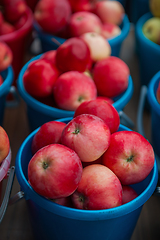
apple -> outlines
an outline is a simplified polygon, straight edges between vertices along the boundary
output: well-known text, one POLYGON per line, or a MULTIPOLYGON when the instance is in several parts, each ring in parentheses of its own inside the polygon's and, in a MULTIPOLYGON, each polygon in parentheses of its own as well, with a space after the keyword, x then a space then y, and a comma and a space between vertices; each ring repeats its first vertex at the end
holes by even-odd
POLYGON ((69 39, 68 39, 61 45, 60 45, 56 51, 56 57, 55 55, 56 61, 56 65, 60 71, 64 72, 71 71, 76 71, 83 72, 88 69, 91 63, 91 57, 89 48, 87 44, 81 38, 77 37, 73 37, 69 39))
POLYGON ((127 203, 131 201, 137 197, 138 197, 138 194, 137 193, 131 186, 127 185, 122 185, 122 204, 123 204, 127 203))
POLYGON ((119 25, 122 23, 125 12, 123 5, 118 1, 99 1, 95 3, 95 12, 99 17, 103 23, 113 23, 119 25))
POLYGON ((53 95, 56 103, 58 107, 62 109, 71 111, 75 111, 76 109, 82 102, 97 98, 97 90, 94 81, 88 76, 87 76, 83 73, 81 73, 77 71, 69 71, 65 73, 64 73, 59 76, 54 84, 53 89, 53 95))
POLYGON ((92 12, 92 11, 94 8, 94 0, 75 0, 77 1, 73 0, 69 0, 71 6, 72 12, 86 11, 91 12, 92 12))
POLYGON ((81 35, 81 37, 87 44, 90 50, 91 56, 92 61, 95 62, 99 61, 108 57, 111 55, 111 47, 107 40, 104 37, 97 33, 93 32, 89 32, 81 35))
POLYGON ((19 29, 23 27, 27 20, 27 16, 26 15, 22 15, 14 24, 14 27, 17 29, 19 29))
POLYGON ((72 205, 71 196, 67 196, 69 197, 65 197, 54 199, 49 199, 52 201, 57 204, 68 207, 74 207, 72 205))
POLYGON ((113 56, 109 56, 108 58, 104 59, 101 60, 96 63, 93 69, 93 79, 96 85, 98 93, 98 95, 105 96, 111 98, 115 97, 122 93, 127 89, 128 85, 128 80, 130 72, 128 65, 122 60, 120 58, 113 56))
POLYGON ((103 100, 108 102, 112 104, 114 103, 114 100, 111 98, 103 96, 97 96, 97 99, 103 99, 103 100))
POLYGON ((59 73, 56 67, 53 66, 48 60, 44 59, 37 59, 39 60, 35 60, 30 63, 29 64, 23 76, 23 82, 25 90, 32 96, 35 97, 45 97, 49 96, 52 92, 53 86, 55 82, 59 75, 59 73))
POLYGON ((105 38, 107 39, 116 37, 121 34, 121 29, 118 25, 111 23, 105 23, 104 25, 103 23, 101 35, 105 38))
POLYGON ((0 76, 0 87, 3 83, 3 79, 1 75, 0 76))
POLYGON ((89 32, 95 32, 100 34, 102 29, 102 23, 98 16, 96 14, 89 12, 85 11, 81 11, 79 12, 73 13, 70 18, 69 25, 69 29, 71 37, 79 37, 83 34, 89 32))
POLYGON ((40 127, 36 133, 33 138, 31 147, 32 151, 32 154, 34 154, 41 148, 47 145, 55 143, 60 143, 61 137, 62 132, 64 128, 66 125, 66 123, 62 122, 54 121, 50 121, 45 123, 41 126, 40 127))
POLYGON ((10 143, 8 135, 5 129, 1 126, 0 127, 0 165, 5 158, 6 158, 9 153, 10 149, 10 143))
POLYGON ((5 42, 1 41, 0 42, 0 71, 2 71, 8 68, 9 66, 10 65, 11 65, 13 58, 13 54, 11 49, 10 48, 5 42))
POLYGON ((160 81, 159 81, 157 90, 156 91, 156 97, 159 104, 160 104, 160 81))
POLYGON ((34 17, 37 22, 45 32, 52 34, 56 34, 57 32, 61 30, 67 25, 71 15, 71 7, 68 1, 66 0, 40 0, 37 4, 35 8, 34 15, 34 17))
POLYGON ((109 128, 111 133, 115 132, 118 130, 120 123, 120 118, 118 112, 114 107, 114 106, 107 101, 104 101, 106 100, 96 98, 96 99, 88 101, 86 101, 80 104, 80 106, 75 110, 74 117, 75 117, 81 114, 92 114, 99 117, 100 118, 107 124, 109 128))
POLYGON ((108 168, 100 164, 94 164, 84 168, 82 173, 82 177, 79 184, 77 189, 76 190, 72 195, 72 201, 75 207, 79 209, 90 210, 95 210, 108 209, 122 205, 122 186, 119 180, 115 174, 108 168))
POLYGON ((160 18, 156 17, 151 17, 151 18, 147 20, 144 24, 142 28, 142 31, 146 38, 147 38, 151 41, 159 45, 160 45, 160 18))
POLYGON ((4 20, 1 25, 0 30, 0 35, 3 35, 13 33, 16 29, 13 25, 5 20, 4 20))
POLYGON ((62 132, 61 139, 61 143, 72 149, 77 153, 80 158, 82 162, 91 162, 97 159, 102 156, 102 154, 106 151, 109 146, 110 140, 110 131, 108 125, 100 118, 94 115, 88 114, 82 114, 80 115, 75 117, 67 124, 62 132))
POLYGON ((3 20, 4 22, 4 18, 2 12, 3 11, 0 11, 0 27, 1 27, 3 20))
POLYGON ((122 185, 128 185, 137 183, 145 179, 151 171, 154 165, 154 152, 152 146, 147 139, 145 139, 142 135, 137 132, 133 131, 127 131, 123 130, 125 131, 120 131, 112 134, 110 143, 109 147, 102 157, 102 161, 104 165, 111 169, 116 175, 119 179, 121 181, 122 185))
POLYGON ((160 0, 149 0, 149 7, 150 11, 153 15, 155 17, 159 17, 160 19, 160 0))
POLYGON ((67 197, 73 193, 77 188, 81 178, 82 174, 82 164, 80 159, 76 153, 71 149, 63 145, 59 144, 51 144, 42 148, 34 154, 29 162, 28 169, 28 180, 30 184, 36 192, 44 197, 51 199, 55 199, 60 198, 67 197))

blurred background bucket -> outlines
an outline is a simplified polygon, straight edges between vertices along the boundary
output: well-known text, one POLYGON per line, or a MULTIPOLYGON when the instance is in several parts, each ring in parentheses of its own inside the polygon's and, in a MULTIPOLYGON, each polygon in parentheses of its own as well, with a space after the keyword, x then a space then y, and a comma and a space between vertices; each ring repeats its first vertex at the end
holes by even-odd
MULTIPOLYGON (((27 172, 28 164, 32 156, 31 147, 32 140, 37 130, 37 129, 26 138, 20 147, 16 157, 16 175, 27 203, 32 229, 36 240, 60 240, 64 239, 87 240, 91 239, 94 240, 100 239, 101 240, 129 240, 131 237, 142 209, 143 205, 152 195, 156 187, 158 179, 158 174, 156 160, 152 170, 148 177, 143 181, 131 186, 136 190, 139 195, 135 200, 116 208, 101 210, 80 210, 59 205, 37 194, 32 188, 28 182, 27 172)), ((65 118, 57 121, 62 121, 66 123, 72 119, 70 118, 65 118)), ((119 130, 131 130, 121 124, 119 130)))
MULTIPOLYGON (((45 33, 42 29, 38 24, 39 23, 34 22, 34 24, 33 24, 36 35, 36 36, 40 41, 41 48, 40 52, 45 52, 51 50, 55 50, 59 46, 59 42, 61 45, 66 39, 55 36, 45 33)), ((127 15, 125 15, 122 23, 120 27, 121 27, 121 31, 122 30, 120 35, 114 38, 110 39, 108 39, 108 41, 111 47, 112 52, 111 53, 112 56, 116 56, 119 57, 121 46, 126 37, 128 36, 130 28, 130 23, 128 18, 127 15)))
POLYGON ((24 15, 26 17, 26 21, 24 25, 20 28, 12 33, 7 34, 3 35, 0 36, 0 41, 4 41, 11 49, 13 54, 13 59, 12 63, 14 74, 15 79, 14 84, 16 83, 16 79, 19 73, 19 72, 23 65, 24 61, 25 51, 28 45, 29 46, 31 42, 32 29, 33 25, 33 16, 32 11, 28 8, 24 15))
POLYGON ((12 83, 13 83, 14 76, 12 67, 10 65, 7 69, 1 72, 0 73, 0 74, 2 77, 4 81, 0 87, 0 125, 3 125, 4 110, 5 110, 7 96, 10 91, 12 83))
MULTIPOLYGON (((45 104, 37 100, 27 93, 24 87, 23 82, 23 75, 27 68, 29 63, 35 60, 40 58, 41 55, 38 55, 25 64, 21 70, 17 81, 17 88, 20 95, 25 102, 27 106, 27 113, 29 124, 30 130, 32 131, 43 124, 44 123, 53 120, 66 117, 71 117, 74 115, 74 111, 69 111, 56 108, 45 104)), ((127 90, 123 93, 114 99, 114 101, 113 105, 117 110, 118 111, 123 110, 123 109, 132 97, 134 87, 133 86, 133 82, 131 76, 129 78, 129 84, 127 90)))
POLYGON ((142 28, 144 24, 148 19, 152 17, 152 14, 150 13, 146 13, 139 19, 135 27, 135 33, 136 41, 137 47, 136 45, 139 63, 140 77, 140 81, 141 85, 148 85, 151 79, 160 69, 160 45, 157 44, 151 41, 145 37, 142 31, 142 28))
POLYGON ((149 0, 129 0, 129 11, 130 21, 134 24, 136 24, 140 17, 144 15, 144 14, 149 12, 149 0))

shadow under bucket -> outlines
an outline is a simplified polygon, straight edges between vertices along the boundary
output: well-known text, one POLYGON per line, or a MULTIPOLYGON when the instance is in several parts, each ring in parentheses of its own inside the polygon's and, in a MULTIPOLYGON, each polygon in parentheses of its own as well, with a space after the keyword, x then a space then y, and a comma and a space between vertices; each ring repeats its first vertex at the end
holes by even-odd
MULTIPOLYGON (((139 183, 132 185, 139 195, 137 198, 121 206, 115 208, 102 210, 80 210, 59 205, 37 194, 32 188, 28 182, 27 172, 28 164, 32 156, 31 147, 32 140, 37 130, 36 128, 23 142, 16 156, 16 174, 17 178, 25 197, 29 211, 31 224, 33 231, 36 240, 63 240, 61 239, 88 240, 90 239, 95 240, 99 239, 102 240, 129 240, 131 237, 142 209, 143 205, 152 195, 156 187, 158 179, 158 174, 156 160, 152 170, 146 179, 139 183)), ((131 130, 121 124, 118 131, 125 130, 131 130)), ((66 123, 72 119, 70 118, 67 118, 58 120, 66 123)))
MULTIPOLYGON (((30 128, 31 132, 40 126, 44 123, 49 121, 66 117, 73 117, 74 113, 74 111, 69 111, 56 108, 45 104, 39 101, 34 98, 29 94, 26 91, 23 84, 23 76, 30 62, 40 58, 41 55, 38 55, 25 64, 21 70, 17 81, 17 87, 18 91, 22 98, 25 102, 27 106, 27 114, 30 128)), ((133 87, 133 82, 131 76, 129 76, 129 82, 127 90, 117 97, 114 100, 113 106, 119 111, 123 110, 123 109, 132 97, 134 86, 133 87)))
MULTIPOLYGON (((42 28, 37 24, 39 23, 34 22, 33 26, 36 32, 37 36, 40 40, 42 51, 43 52, 45 52, 50 50, 54 50, 58 48, 59 44, 60 42, 60 44, 64 43, 66 39, 62 38, 52 35, 48 34, 42 30, 42 28)), ((121 46, 126 37, 128 36, 130 28, 130 23, 128 18, 127 15, 124 15, 123 21, 120 27, 121 29, 121 34, 118 36, 117 37, 108 39, 108 41, 111 47, 111 55, 119 57, 121 46)))

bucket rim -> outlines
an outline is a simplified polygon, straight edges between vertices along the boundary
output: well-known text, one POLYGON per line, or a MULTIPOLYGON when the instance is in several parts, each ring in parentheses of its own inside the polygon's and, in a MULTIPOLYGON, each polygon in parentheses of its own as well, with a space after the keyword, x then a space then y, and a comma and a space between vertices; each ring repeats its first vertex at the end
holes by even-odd
MULTIPOLYGON (((19 93, 26 103, 28 105, 33 109, 38 110, 43 113, 50 116, 55 117, 55 113, 58 114, 62 114, 67 117, 67 116, 70 117, 74 115, 74 111, 70 111, 52 107, 41 102, 37 100, 28 93, 27 92, 24 87, 23 82, 23 76, 29 64, 33 61, 39 59, 42 55, 43 53, 36 56, 31 59, 24 65, 20 71, 17 81, 17 88, 19 93)), ((133 94, 134 88, 133 81, 131 76, 130 74, 128 81, 128 87, 119 97, 113 104, 117 111, 122 110, 131 98, 133 94)))
POLYGON ((6 70, 6 76, 4 80, 4 81, 0 87, 0 97, 8 92, 9 92, 9 88, 11 85, 13 81, 14 77, 13 69, 11 65, 7 68, 7 69, 1 72, 2 76, 3 74, 6 70))
MULTIPOLYGON (((28 181, 24 175, 21 164, 22 154, 23 154, 23 150, 28 142, 29 141, 30 141, 38 130, 40 128, 38 128, 29 134, 20 147, 16 157, 16 175, 19 183, 21 187, 24 192, 26 200, 30 199, 40 206, 46 210, 55 214, 58 215, 72 219, 74 219, 90 221, 104 220, 122 216, 127 214, 143 206, 143 205, 150 197, 153 193, 156 187, 158 179, 158 171, 157 167, 156 158, 155 161, 154 166, 150 174, 152 174, 152 177, 147 187, 146 188, 138 197, 131 201, 121 206, 109 209, 99 210, 82 210, 63 206, 55 203, 41 196, 34 191, 28 181)), ((126 130, 131 131, 129 128, 124 126, 120 124, 119 130, 126 130)), ((62 121, 66 122, 71 120, 73 118, 63 118, 55 121, 62 121)))
POLYGON ((159 80, 160 82, 160 71, 158 71, 153 77, 150 82, 148 86, 148 91, 147 96, 150 104, 158 115, 160 116, 160 105, 157 100, 154 90, 155 89, 155 85, 159 80))
POLYGON ((11 150, 10 148, 8 155, 7 156, 2 162, 0 166, 0 182, 3 180, 7 173, 11 162, 11 158, 12 152, 11 154, 11 150))

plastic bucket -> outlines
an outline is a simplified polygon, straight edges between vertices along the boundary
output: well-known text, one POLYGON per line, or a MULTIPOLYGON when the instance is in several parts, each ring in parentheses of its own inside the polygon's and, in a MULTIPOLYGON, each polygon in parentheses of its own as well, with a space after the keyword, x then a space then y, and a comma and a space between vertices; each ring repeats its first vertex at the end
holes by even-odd
MULTIPOLYGON (((63 206, 50 201, 39 195, 34 191, 28 182, 27 173, 27 167, 32 155, 31 152, 31 145, 33 137, 38 129, 36 129, 26 138, 20 147, 16 157, 16 164, 15 166, 17 178, 25 197, 27 203, 30 216, 30 220, 34 235, 36 240, 53 240, 51 239, 60 240, 65 239, 84 240, 88 240, 90 239, 95 240, 99 239, 104 240, 129 240, 131 237, 142 209, 143 205, 150 197, 153 193, 156 187, 158 179, 158 174, 156 160, 152 170, 148 177, 143 181, 131 186, 136 190, 139 195, 135 200, 116 208, 101 210, 80 210, 63 206)), ((131 130, 121 124, 119 130, 131 130)), ((70 119, 69 118, 59 120, 67 123, 70 119)))
POLYGON ((130 0, 129 11, 130 21, 135 24, 136 24, 140 17, 144 15, 145 13, 149 12, 149 0, 130 0))
POLYGON ((141 85, 148 85, 150 80, 160 69, 160 46, 146 38, 142 32, 142 28, 144 24, 148 19, 152 17, 152 14, 150 13, 146 13, 139 19, 135 27, 135 34, 136 38, 137 50, 139 61, 140 75, 140 79, 141 85))
POLYGON ((0 41, 4 41, 11 49, 13 54, 13 59, 12 64, 14 72, 15 79, 15 81, 17 77, 21 68, 22 68, 24 60, 24 56, 27 45, 30 43, 32 30, 33 24, 33 16, 32 11, 28 8, 24 15, 26 17, 26 21, 24 25, 20 28, 12 33, 7 34, 3 35, 0 36, 0 41))
MULTIPOLYGON (((45 33, 42 29, 38 24, 35 21, 33 25, 38 38, 40 39, 42 50, 42 52, 45 52, 51 50, 57 49, 58 45, 59 46, 57 43, 58 40, 58 43, 62 44, 66 39, 58 37, 45 33)), ((111 47, 112 52, 111 54, 118 57, 120 53, 121 46, 124 40, 127 36, 129 33, 130 27, 130 23, 128 18, 127 15, 125 15, 122 23, 121 26, 120 25, 122 31, 120 35, 114 38, 108 40, 109 43, 111 47)))
POLYGON ((0 74, 2 77, 4 81, 0 87, 0 125, 4 124, 3 123, 4 112, 5 108, 6 100, 8 94, 10 90, 11 84, 12 86, 13 78, 14 78, 13 71, 11 66, 10 66, 5 70, 0 73, 0 74))
MULTIPOLYGON (((27 114, 31 131, 35 130, 37 127, 41 126, 45 122, 61 118, 67 117, 71 117, 74 115, 74 111, 68 111, 52 107, 42 103, 34 98, 26 92, 26 91, 23 84, 23 75, 27 68, 29 63, 35 60, 40 58, 41 55, 38 55, 25 64, 21 70, 17 81, 17 87, 18 91, 22 98, 25 102, 27 106, 27 114)), ((134 87, 133 86, 133 82, 131 76, 129 78, 129 84, 127 90, 119 96, 114 99, 116 101, 112 104, 117 110, 118 111, 123 110, 123 109, 132 97, 134 87)))

